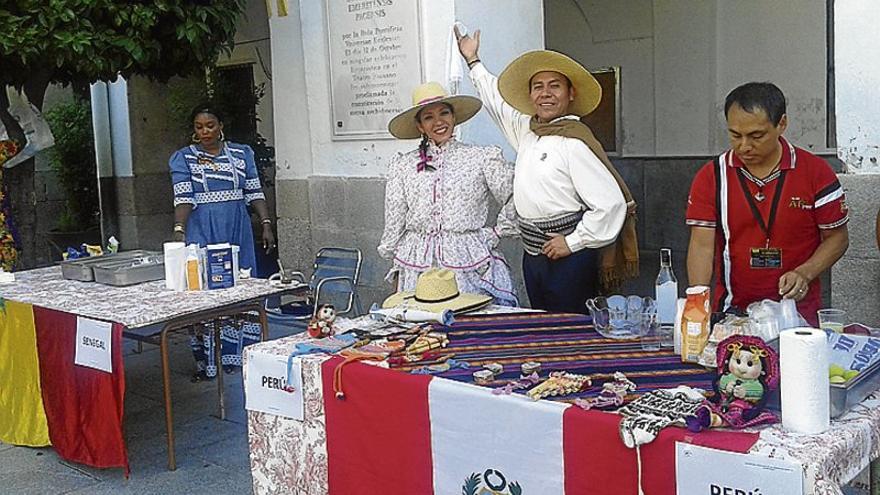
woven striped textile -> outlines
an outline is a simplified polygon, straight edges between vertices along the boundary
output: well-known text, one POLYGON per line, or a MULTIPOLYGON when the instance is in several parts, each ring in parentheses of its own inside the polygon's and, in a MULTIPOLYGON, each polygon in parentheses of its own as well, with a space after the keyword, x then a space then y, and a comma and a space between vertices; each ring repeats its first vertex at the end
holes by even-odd
MULTIPOLYGON (((452 326, 435 325, 434 330, 447 333, 450 342, 447 348, 441 350, 441 355, 451 355, 456 360, 469 362, 469 369, 452 369, 435 375, 459 381, 473 382, 472 374, 487 363, 500 363, 505 371, 489 386, 500 387, 519 377, 521 364, 528 361, 541 362, 541 376, 545 377, 553 370, 589 375, 593 383, 591 389, 578 393, 549 399, 565 401, 598 395, 603 383, 612 380, 614 372, 621 371, 639 387, 635 393, 627 397, 627 401, 652 390, 685 385, 711 391, 715 371, 696 365, 684 363, 671 350, 643 351, 637 339, 616 340, 604 338, 593 329, 589 316, 573 314, 527 313, 516 313, 458 317, 452 326)), ((418 362, 396 367, 403 371, 410 371, 428 365, 418 362)))
POLYGON ((531 255, 537 255, 541 253, 544 243, 551 239, 550 233, 554 233, 566 236, 575 230, 583 215, 582 211, 578 212, 566 214, 552 219, 539 221, 529 221, 519 217, 517 224, 524 250, 531 255))

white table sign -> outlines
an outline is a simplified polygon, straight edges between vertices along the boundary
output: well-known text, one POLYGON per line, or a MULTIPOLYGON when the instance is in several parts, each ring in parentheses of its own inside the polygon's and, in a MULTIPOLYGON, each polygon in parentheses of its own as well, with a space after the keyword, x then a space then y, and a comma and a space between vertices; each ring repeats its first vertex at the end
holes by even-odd
POLYGON ((291 375, 292 383, 287 383, 287 357, 278 355, 255 352, 248 355, 245 388, 246 409, 299 420, 303 420, 303 405, 301 359, 295 359, 292 364, 291 375))
POLYGON ((77 317, 77 325, 75 355, 75 364, 112 373, 112 323, 81 317, 77 317))
POLYGON ((696 494, 717 495, 803 495, 803 471, 799 463, 755 455, 742 454, 718 450, 685 443, 676 442, 676 482, 678 495, 692 495, 696 494))

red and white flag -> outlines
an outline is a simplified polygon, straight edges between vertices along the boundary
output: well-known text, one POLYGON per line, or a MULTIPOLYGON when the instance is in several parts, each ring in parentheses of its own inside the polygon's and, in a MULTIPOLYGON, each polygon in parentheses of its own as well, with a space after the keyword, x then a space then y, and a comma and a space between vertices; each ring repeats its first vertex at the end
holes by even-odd
POLYGON ((487 388, 424 375, 414 375, 358 363, 346 364, 340 375, 344 398, 336 398, 333 376, 341 358, 324 361, 322 368, 327 441, 329 494, 333 495, 384 494, 488 495, 577 494, 637 494, 640 486, 647 495, 673 495, 675 491, 674 453, 676 440, 745 453, 757 439, 757 434, 709 431, 694 435, 681 428, 665 428, 652 443, 642 447, 639 466, 635 450, 624 447, 617 430, 620 415, 584 410, 562 403, 531 400, 521 395, 497 396, 487 388))
POLYGON ((428 390, 433 468, 433 486, 435 494, 477 494, 484 487, 499 493, 539 493, 549 495, 563 495, 563 413, 568 404, 545 401, 536 402, 522 395, 499 396, 491 394, 491 389, 445 379, 438 378, 430 381, 428 390), (472 486, 477 490, 466 490, 467 485, 472 486))

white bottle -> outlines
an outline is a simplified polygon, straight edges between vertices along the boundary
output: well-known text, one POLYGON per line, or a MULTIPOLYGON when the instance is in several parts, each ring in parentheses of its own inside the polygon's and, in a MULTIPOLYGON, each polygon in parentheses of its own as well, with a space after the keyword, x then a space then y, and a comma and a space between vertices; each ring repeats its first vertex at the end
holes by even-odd
POLYGON ((660 269, 655 284, 655 299, 656 303, 658 320, 662 326, 673 326, 676 313, 676 302, 678 298, 678 293, 677 280, 672 269, 671 249, 666 248, 660 249, 660 269))

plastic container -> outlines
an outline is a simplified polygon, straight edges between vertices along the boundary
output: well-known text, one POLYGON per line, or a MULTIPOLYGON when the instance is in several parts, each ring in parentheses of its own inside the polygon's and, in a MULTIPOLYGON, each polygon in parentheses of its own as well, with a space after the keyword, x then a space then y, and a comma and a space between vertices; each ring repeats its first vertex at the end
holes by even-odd
POLYGON ((653 299, 648 297, 614 295, 606 298, 602 296, 589 299, 586 304, 592 318, 595 330, 604 337, 615 339, 630 339, 639 337, 639 329, 641 314, 646 311, 651 312, 657 311, 653 299))

